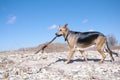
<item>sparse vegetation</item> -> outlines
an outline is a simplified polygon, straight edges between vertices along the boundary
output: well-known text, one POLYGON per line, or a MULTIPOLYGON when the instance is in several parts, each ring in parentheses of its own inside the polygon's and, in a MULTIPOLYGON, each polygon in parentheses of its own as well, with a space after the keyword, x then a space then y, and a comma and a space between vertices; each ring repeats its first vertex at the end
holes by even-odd
POLYGON ((111 34, 107 36, 108 42, 109 45, 112 46, 117 46, 118 44, 118 42, 115 36, 111 34))

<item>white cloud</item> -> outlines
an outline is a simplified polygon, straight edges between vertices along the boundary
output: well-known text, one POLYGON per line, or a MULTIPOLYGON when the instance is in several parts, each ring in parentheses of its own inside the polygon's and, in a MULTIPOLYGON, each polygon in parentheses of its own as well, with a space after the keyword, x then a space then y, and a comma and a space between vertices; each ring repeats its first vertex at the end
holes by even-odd
POLYGON ((95 31, 93 29, 89 29, 88 31, 95 31))
POLYGON ((56 26, 58 25, 53 24, 55 25, 50 26, 49 29, 52 30, 58 27, 56 26))
POLYGON ((84 24, 88 23, 88 19, 84 19, 82 22, 82 24, 84 24))
POLYGON ((16 20, 16 16, 10 16, 7 22, 7 24, 14 24, 16 20))

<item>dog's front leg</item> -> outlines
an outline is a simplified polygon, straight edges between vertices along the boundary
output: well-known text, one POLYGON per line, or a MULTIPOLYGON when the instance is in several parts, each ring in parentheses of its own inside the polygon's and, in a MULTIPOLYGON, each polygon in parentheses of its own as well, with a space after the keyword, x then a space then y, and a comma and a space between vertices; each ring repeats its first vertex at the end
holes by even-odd
POLYGON ((68 64, 70 61, 75 51, 74 49, 70 49, 70 53, 68 57, 66 62, 64 63, 68 64))
POLYGON ((87 63, 87 55, 86 55, 84 50, 79 50, 82 55, 83 58, 84 56, 84 59, 87 63))

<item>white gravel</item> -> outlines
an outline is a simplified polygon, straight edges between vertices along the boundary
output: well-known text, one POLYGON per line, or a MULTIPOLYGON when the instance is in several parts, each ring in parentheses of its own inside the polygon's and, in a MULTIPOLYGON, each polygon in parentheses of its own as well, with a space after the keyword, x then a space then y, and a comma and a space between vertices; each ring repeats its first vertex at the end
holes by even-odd
MULTIPOLYGON (((103 64, 99 64, 98 62, 101 58, 101 55, 96 51, 87 51, 88 61, 88 63, 85 62, 81 56, 81 54, 77 52, 76 52, 71 61, 71 63, 67 64, 64 63, 69 53, 70 52, 52 53, 45 53, 31 54, 33 53, 25 54, 19 54, 3 55, 0 56, 0 80, 120 80, 120 57, 118 57, 114 56, 115 60, 115 62, 110 62, 110 58, 108 54, 107 57, 104 63, 103 64)), ((120 53, 119 51, 115 51, 119 53, 120 53)))

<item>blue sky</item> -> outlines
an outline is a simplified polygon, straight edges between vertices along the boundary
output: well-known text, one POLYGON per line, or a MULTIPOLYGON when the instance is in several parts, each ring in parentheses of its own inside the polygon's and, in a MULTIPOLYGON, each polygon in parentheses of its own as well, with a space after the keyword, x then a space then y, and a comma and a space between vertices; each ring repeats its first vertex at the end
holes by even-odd
MULTIPOLYGON (((68 27, 72 30, 77 31, 87 31, 92 30, 99 31, 105 34, 105 35, 112 34, 116 37, 116 38, 120 43, 120 0, 0 0, 0 51, 8 50, 12 50, 22 48, 38 46, 38 45, 49 41, 54 37, 55 33, 57 30, 59 25, 63 25, 66 23, 68 23, 68 27)), ((64 39, 61 37, 57 39, 56 38, 55 42, 64 42, 64 39)))

